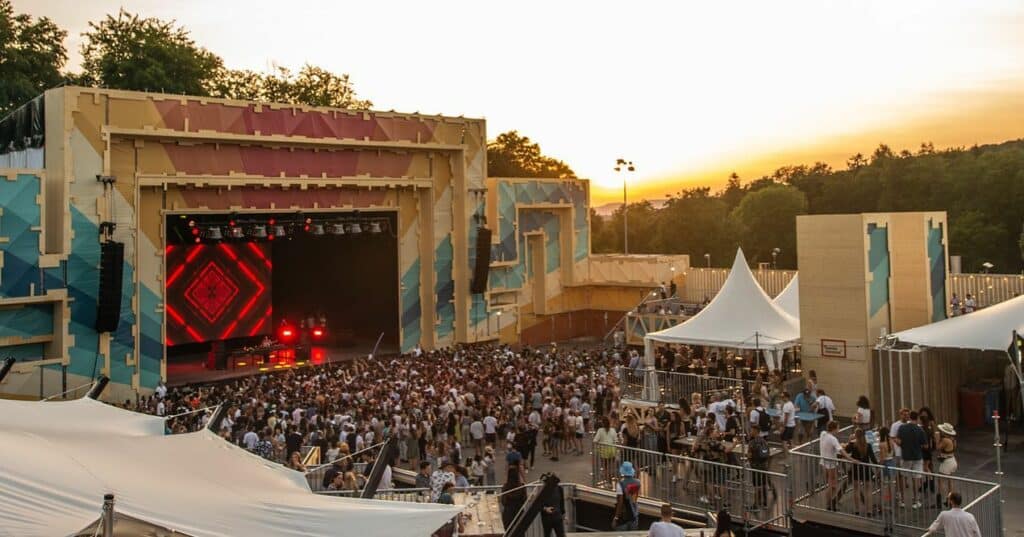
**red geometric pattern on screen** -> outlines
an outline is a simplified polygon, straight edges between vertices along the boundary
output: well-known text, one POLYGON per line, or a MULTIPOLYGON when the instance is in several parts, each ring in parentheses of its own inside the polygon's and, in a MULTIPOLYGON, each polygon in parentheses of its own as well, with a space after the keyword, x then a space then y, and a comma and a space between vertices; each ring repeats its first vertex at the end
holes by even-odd
POLYGON ((199 272, 185 292, 185 297, 204 318, 211 324, 219 320, 239 291, 238 286, 215 261, 209 261, 199 272))

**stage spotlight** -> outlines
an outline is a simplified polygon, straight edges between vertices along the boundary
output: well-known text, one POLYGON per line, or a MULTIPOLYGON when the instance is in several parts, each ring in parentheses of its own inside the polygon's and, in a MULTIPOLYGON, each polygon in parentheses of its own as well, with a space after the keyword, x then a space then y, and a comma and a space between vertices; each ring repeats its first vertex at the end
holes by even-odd
POLYGON ((324 331, 320 328, 314 328, 313 331, 313 336, 318 338, 322 336, 324 331))
POLYGON ((381 227, 380 223, 375 221, 376 222, 371 222, 369 225, 369 232, 372 234, 377 234, 381 233, 381 227))
POLYGON ((223 236, 221 230, 219 226, 212 226, 207 229, 206 234, 207 239, 216 241, 218 240, 222 240, 223 236))
POLYGON ((201 232, 199 228, 193 227, 191 231, 191 233, 194 237, 198 237, 199 236, 201 232))
POLYGON ((201 243, 202 239, 200 238, 202 237, 196 236, 194 238, 194 243, 198 244, 201 243))
POLYGON ((268 238, 267 229, 266 231, 266 226, 262 225, 253 225, 251 236, 256 239, 264 239, 268 238))
POLYGON ((357 222, 352 224, 350 233, 353 234, 358 234, 362 233, 362 229, 361 225, 357 222))
POLYGON ((313 235, 320 236, 324 235, 325 232, 324 227, 322 224, 312 224, 311 228, 313 229, 311 231, 313 235))
POLYGON ((339 223, 335 223, 330 225, 330 230, 331 234, 336 235, 344 235, 345 233, 344 226, 339 223))
POLYGON ((193 228, 197 227, 196 226, 196 224, 195 220, 189 220, 188 223, 188 227, 193 228))
POLYGON ((275 237, 283 237, 287 235, 287 232, 284 225, 272 225, 272 235, 275 237))
POLYGON ((235 239, 241 239, 245 237, 243 228, 232 223, 229 229, 229 237, 235 239))
POLYGON ((272 217, 268 220, 268 225, 273 226, 276 224, 276 219, 272 217))

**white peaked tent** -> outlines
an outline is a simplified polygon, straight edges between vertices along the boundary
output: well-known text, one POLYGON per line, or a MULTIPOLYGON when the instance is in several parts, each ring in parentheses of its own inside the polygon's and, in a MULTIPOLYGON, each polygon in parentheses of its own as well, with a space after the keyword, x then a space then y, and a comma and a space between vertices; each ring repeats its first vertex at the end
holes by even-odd
POLYGON ((799 293, 798 274, 794 276, 780 294, 774 298, 772 302, 783 311, 799 321, 800 316, 799 309, 799 293))
POLYGON ((949 318, 930 324, 894 333, 890 336, 903 343, 935 348, 949 348, 1003 351, 1009 347, 1013 329, 1024 334, 1024 296, 1020 296, 968 314, 949 318))
POLYGON ((713 300, 696 315, 680 324, 664 330, 647 334, 644 339, 648 358, 653 357, 654 342, 697 345, 744 349, 758 349, 779 353, 798 344, 800 336, 799 321, 774 304, 757 282, 749 268, 741 249, 738 249, 732 269, 723 286, 713 300))
POLYGON ((83 399, 69 402, 29 402, 0 400, 0 536, 73 536, 96 524, 105 493, 114 494, 118 517, 116 535, 185 535, 195 537, 245 535, 261 536, 412 535, 428 536, 459 511, 449 506, 337 498, 312 494, 304 475, 263 459, 204 430, 196 433, 164 436, 162 420, 83 399))

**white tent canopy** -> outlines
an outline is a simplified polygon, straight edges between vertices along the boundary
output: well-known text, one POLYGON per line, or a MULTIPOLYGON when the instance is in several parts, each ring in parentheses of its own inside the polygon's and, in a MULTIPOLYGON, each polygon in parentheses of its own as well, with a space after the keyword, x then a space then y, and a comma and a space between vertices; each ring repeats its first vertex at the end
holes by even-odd
POLYGON ((1020 296, 968 314, 950 318, 926 325, 894 333, 890 336, 902 343, 919 345, 923 347, 973 349, 995 351, 1004 351, 1010 346, 1013 329, 1024 334, 1024 296, 1020 296))
POLYGON ((96 522, 105 493, 115 494, 116 512, 126 517, 193 537, 240 535, 322 536, 346 534, 363 536, 406 535, 428 536, 458 512, 448 506, 337 498, 312 494, 303 475, 250 453, 206 431, 164 437, 162 420, 86 400, 62 403, 0 400, 0 507, 0 536, 72 536, 96 522), (161 421, 158 435, 152 420, 161 421))
POLYGON ((798 274, 794 276, 780 294, 774 298, 772 302, 783 311, 799 321, 800 316, 799 307, 799 293, 798 274))
POLYGON ((649 347, 655 342, 674 343, 746 349, 760 349, 778 351, 797 345, 800 335, 799 321, 774 304, 756 281, 743 255, 742 250, 738 250, 733 266, 722 288, 711 302, 695 316, 676 326, 645 335, 645 343, 649 347))

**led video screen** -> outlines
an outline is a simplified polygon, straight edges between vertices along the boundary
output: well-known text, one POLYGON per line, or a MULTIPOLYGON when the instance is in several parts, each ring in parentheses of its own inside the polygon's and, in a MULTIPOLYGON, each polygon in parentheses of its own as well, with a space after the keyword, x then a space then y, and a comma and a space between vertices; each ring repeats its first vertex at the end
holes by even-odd
POLYGON ((230 243, 181 245, 169 245, 166 252, 167 276, 165 281, 166 341, 168 346, 267 334, 272 333, 272 293, 271 286, 272 266, 271 245, 266 243, 230 243))

